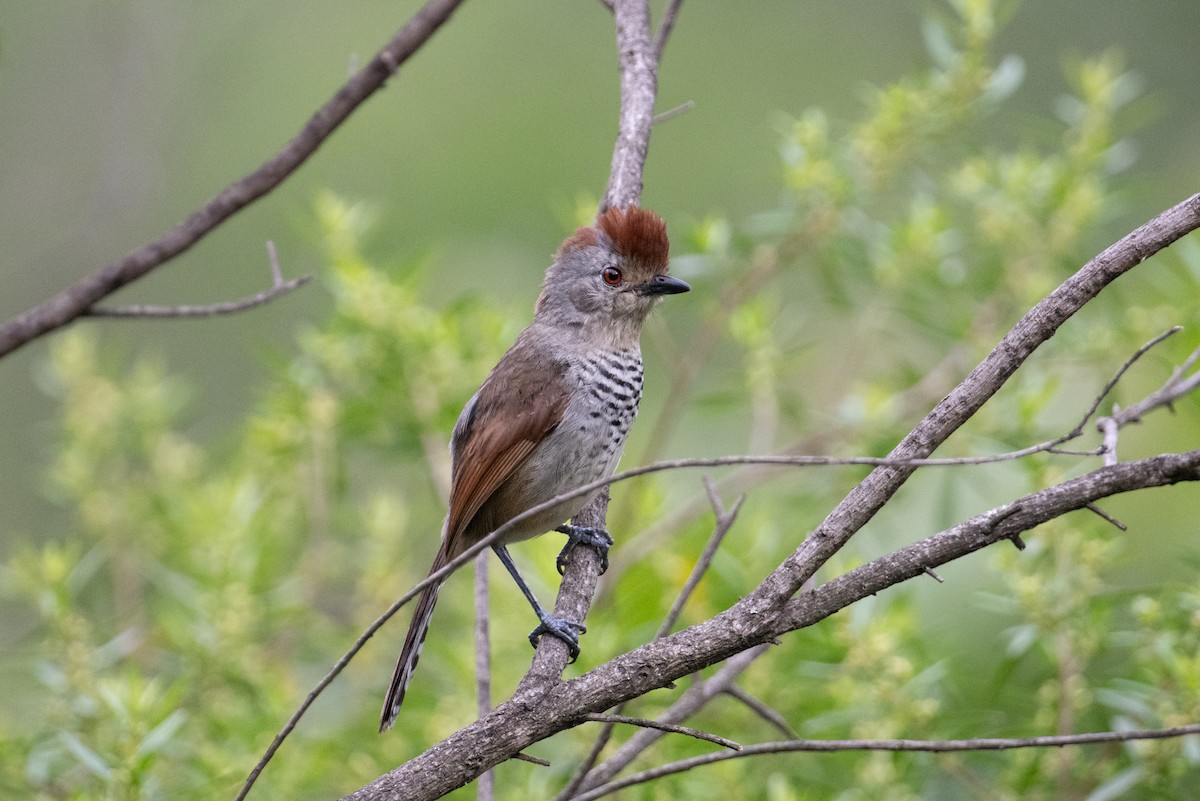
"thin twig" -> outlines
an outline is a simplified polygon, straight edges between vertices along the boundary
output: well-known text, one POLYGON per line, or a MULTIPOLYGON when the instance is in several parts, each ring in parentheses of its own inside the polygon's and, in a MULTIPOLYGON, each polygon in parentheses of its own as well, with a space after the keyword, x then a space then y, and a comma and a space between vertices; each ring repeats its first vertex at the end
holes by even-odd
POLYGON ((84 278, 35 307, 0 325, 0 358, 39 337, 75 320, 99 301, 186 251, 233 215, 279 186, 369 97, 379 90, 406 60, 419 50, 450 17, 463 0, 428 0, 363 69, 354 75, 308 120, 302 129, 277 153, 252 172, 225 188, 190 216, 152 242, 84 278))
POLYGON ((1145 343, 1136 350, 1106 384, 1099 395, 1095 399, 1088 412, 1084 417, 1077 429, 1081 432, 1090 418, 1098 409, 1103 400, 1115 387, 1128 370, 1146 353, 1154 347, 1180 331, 1184 329, 1180 326, 1173 326, 1145 343))
MULTIPOLYGON (((711 678, 697 682, 690 687, 664 712, 658 716, 658 721, 664 723, 675 723, 689 718, 722 693, 760 656, 767 651, 768 645, 759 645, 732 656, 711 678)), ((579 785, 583 790, 587 791, 608 781, 630 764, 662 736, 652 729, 635 733, 608 759, 592 769, 579 785)))
POLYGON ((1174 369, 1171 375, 1159 390, 1115 415, 1120 423, 1137 422, 1147 411, 1160 407, 1170 407, 1175 400, 1200 386, 1200 371, 1184 379, 1184 374, 1200 361, 1200 347, 1197 347, 1182 364, 1174 369))
MULTIPOLYGON (((1125 409, 1121 409, 1114 404, 1112 415, 1097 420, 1096 426, 1103 434, 1105 465, 1117 464, 1117 445, 1120 428, 1127 424, 1139 422, 1146 413, 1160 407, 1172 408, 1174 401, 1200 386, 1200 371, 1188 377, 1184 377, 1188 370, 1192 369, 1200 358, 1200 348, 1196 348, 1184 362, 1173 370, 1171 375, 1158 390, 1140 401, 1125 409)), ((1181 328, 1177 327, 1161 336, 1160 340, 1181 328)))
POLYGON ((550 767, 552 763, 550 761, 536 757, 531 756, 522 752, 520 752, 512 757, 512 759, 538 765, 544 767, 550 767))
POLYGON ((1085 508, 1092 512, 1123 532, 1128 531, 1128 526, 1102 509, 1094 503, 1088 503, 1085 508))
POLYGON ((654 44, 654 57, 656 62, 661 62, 666 43, 672 33, 682 0, 670 0, 664 10, 654 44))
POLYGON ((731 684, 723 693, 739 701, 761 717, 765 721, 779 730, 790 739, 797 739, 797 734, 790 726, 783 715, 736 684, 731 684))
POLYGON ((204 305, 163 306, 159 305, 133 305, 109 308, 103 307, 93 307, 85 311, 82 316, 122 319, 143 318, 165 319, 180 318, 199 318, 239 313, 265 304, 306 284, 312 280, 312 274, 284 281, 273 241, 267 241, 267 247, 273 284, 267 289, 245 298, 204 305))
POLYGON ((116 319, 169 319, 202 318, 240 313, 265 304, 306 284, 314 277, 310 274, 283 282, 246 298, 203 305, 162 306, 149 304, 114 307, 94 307, 79 316, 116 319))
MULTIPOLYGON (((477 712, 480 719, 492 710, 491 694, 489 619, 488 552, 483 550, 476 557, 474 563, 475 651, 476 690, 477 696, 477 712)), ((494 770, 489 769, 479 777, 477 785, 477 801, 491 801, 494 797, 495 777, 494 770)))
POLYGON ((662 112, 655 114, 652 120, 653 125, 657 125, 694 109, 695 105, 694 101, 689 100, 684 103, 662 112))
POLYGON ((741 750, 742 746, 734 741, 694 728, 659 721, 614 714, 591 713, 585 716, 588 721, 612 724, 626 724, 659 731, 682 734, 717 744, 735 751, 741 750))
POLYGON ((703 551, 684 584, 655 636, 657 639, 668 633, 677 621, 683 607, 710 566, 721 543, 735 521, 746 496, 740 495, 727 513, 716 494, 715 488, 707 476, 702 479, 712 502, 717 519, 716 524, 703 551))
POLYGON ((915 751, 936 753, 1057 747, 1142 740, 1176 738, 1200 733, 1200 723, 1166 729, 1091 733, 1023 738, 990 738, 936 741, 920 740, 793 740, 747 745, 739 752, 720 751, 662 765, 595 788, 576 797, 574 801, 592 801, 625 788, 706 765, 732 759, 768 754, 792 752, 877 751, 915 751))

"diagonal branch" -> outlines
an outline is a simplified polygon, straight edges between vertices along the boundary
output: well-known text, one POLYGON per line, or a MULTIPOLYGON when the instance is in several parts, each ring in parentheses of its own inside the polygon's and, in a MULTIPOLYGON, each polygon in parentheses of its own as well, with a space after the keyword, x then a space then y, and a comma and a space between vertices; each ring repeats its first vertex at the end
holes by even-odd
POLYGON ((315 152, 322 143, 371 95, 446 22, 463 0, 429 0, 362 70, 353 75, 308 121, 300 132, 260 167, 224 189, 186 219, 154 241, 86 277, 37 306, 0 325, 0 358, 37 338, 77 319, 97 302, 178 256, 243 208, 276 188, 315 152))
MULTIPOLYGON (((1055 334, 1059 327, 1108 285, 1158 251, 1200 226, 1200 194, 1196 194, 1148 221, 1096 256, 1032 309, 1005 336, 990 354, 915 427, 889 454, 890 459, 905 460, 926 458, 990 399, 1037 348, 1055 334)), ((780 566, 739 604, 765 620, 784 605, 814 573, 881 509, 917 468, 910 466, 884 466, 875 469, 846 496, 830 514, 780 566)))

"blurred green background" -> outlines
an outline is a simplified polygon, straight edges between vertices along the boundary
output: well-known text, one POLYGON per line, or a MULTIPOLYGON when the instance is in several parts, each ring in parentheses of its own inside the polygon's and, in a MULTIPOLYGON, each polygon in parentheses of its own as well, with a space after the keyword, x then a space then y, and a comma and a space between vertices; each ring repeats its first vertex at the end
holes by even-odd
MULTIPOLYGON (((469 3, 285 185, 111 303, 199 304, 250 295, 270 282, 264 241, 275 240, 286 276, 318 273, 314 284, 251 313, 207 321, 80 322, 0 362, 0 510, 0 678, 13 690, 0 706, 0 791, 31 785, 41 797, 177 797, 200 786, 228 798, 276 727, 368 619, 423 574, 441 509, 429 471, 465 398, 528 316, 548 257, 604 189, 615 131, 617 87, 611 16, 598 2, 469 3)), ((838 4, 685 2, 660 75, 659 109, 694 101, 696 108, 655 130, 643 197, 671 226, 673 269, 697 290, 664 306, 647 333, 647 398, 624 464, 665 456, 775 451, 883 453, 976 361, 1023 311, 1102 246, 1200 188, 1200 86, 1190 65, 1200 48, 1200 7, 1193 1, 998 4, 969 0, 946 4, 853 0, 838 4)), ((0 314, 7 319, 155 237, 270 155, 417 7, 416 3, 6 3, 0 6, 0 314)), ((1105 504, 1138 533, 1121 540, 1105 524, 1074 519, 1033 533, 1028 554, 1007 550, 946 567, 947 584, 922 583, 795 636, 745 679, 807 736, 973 736, 1194 722, 1199 674, 1194 489, 1185 487, 1105 504)), ((1200 746, 1174 743, 1157 750, 1090 752, 938 761, 917 756, 776 757, 677 780, 677 797, 862 798, 1182 798, 1200 775, 1200 746)), ((1198 341, 1200 249, 1183 242, 1088 307, 950 446, 958 456, 1021 447, 1071 428, 1097 389, 1136 346, 1172 323, 1190 327, 1138 367, 1117 394, 1125 404, 1152 390, 1198 341)), ((393 623, 304 723, 257 797, 324 797, 349 790, 471 719, 469 655, 454 636, 430 645, 401 731, 376 739, 371 720, 403 627, 393 623)), ((577 671, 650 637, 709 531, 701 493, 691 473, 617 488, 611 521, 619 543, 577 671)), ((848 470, 725 479, 724 495, 752 487, 745 514, 684 622, 724 608, 775 565, 862 473, 848 470)), ((1007 467, 921 473, 834 566, 839 570, 1096 463, 1041 459, 1007 467)), ((503 766, 501 798, 550 797, 588 746, 587 731, 542 746, 555 769, 503 766)), ((1193 397, 1124 436, 1123 457, 1196 447, 1200 406, 1193 397)), ((493 590, 499 695, 521 673, 528 616, 502 581, 493 590)), ((774 736, 728 706, 699 723, 748 742, 774 736)), ((520 548, 548 597, 556 541, 520 548)), ((467 582, 457 579, 438 614, 464 624, 467 582)), ((664 743, 664 759, 696 752, 694 744, 664 743)))
MULTIPOLYGON (((353 59, 367 60, 418 5, 411 2, 282 3, 8 2, 0 8, 0 272, 0 313, 7 319, 155 237, 276 151, 343 80, 353 59)), ((610 15, 598 2, 547 0, 533 3, 471 3, 287 183, 170 265, 115 297, 113 302, 202 303, 250 295, 268 282, 264 242, 273 238, 288 276, 315 271, 321 262, 306 213, 320 188, 377 204, 385 220, 378 232, 380 250, 398 255, 433 254, 446 298, 465 291, 501 294, 506 302, 531 299, 549 256, 573 221, 576 197, 603 191, 615 129, 617 91, 610 15)), ((647 168, 645 202, 678 226, 716 211, 735 220, 774 206, 779 192, 779 118, 815 104, 843 116, 861 105, 867 83, 885 81, 924 61, 919 3, 854 0, 842 3, 755 2, 752 14, 736 3, 690 2, 681 17, 662 68, 659 107, 695 101, 696 109, 656 131, 647 168)), ((1132 201, 1108 234, 1194 192, 1200 159, 1200 83, 1188 67, 1200 39, 1200 8, 1191 0, 1136 5, 1110 0, 1079 4, 1041 0, 1023 5, 999 36, 998 52, 1017 52, 1026 64, 1026 79, 1006 111, 1017 131, 1023 116, 1044 112, 1065 89, 1061 64, 1069 57, 1117 48, 1144 85, 1143 123, 1134 140, 1139 161, 1132 201)), ((101 323, 107 340, 161 353, 173 369, 196 378, 200 394, 189 423, 204 436, 221 433, 229 416, 245 409, 261 373, 262 353, 290 346, 296 326, 327 306, 319 291, 310 289, 257 312, 216 322, 101 323)), ((0 387, 0 439, 17 466, 0 485, 5 529, 29 531, 46 515, 28 459, 46 459, 49 409, 35 379, 47 345, 43 341, 7 359, 0 387)))

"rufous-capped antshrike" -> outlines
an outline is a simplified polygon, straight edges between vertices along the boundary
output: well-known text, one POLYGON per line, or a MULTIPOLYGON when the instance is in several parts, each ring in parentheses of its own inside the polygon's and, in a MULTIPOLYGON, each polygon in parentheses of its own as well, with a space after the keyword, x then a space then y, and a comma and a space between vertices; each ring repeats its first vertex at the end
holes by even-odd
MULTIPOLYGON (((609 208, 592 227, 581 228, 563 243, 547 271, 532 323, 521 333, 462 411, 451 437, 452 475, 449 508, 431 573, 516 516, 566 492, 613 474, 641 398, 643 370, 639 341, 644 320, 662 296, 689 291, 688 284, 668 274, 668 241, 664 222, 652 212, 632 206, 625 209, 609 208)), ((555 529, 569 536, 557 563, 561 573, 566 555, 575 544, 584 541, 605 553, 612 540, 607 531, 562 525, 596 494, 566 500, 522 521, 492 547, 536 612, 540 624, 530 635, 531 644, 546 633, 565 641, 574 659, 583 624, 553 617, 538 603, 518 572, 505 546, 555 529)), ((393 725, 426 637, 438 592, 436 583, 421 594, 382 710, 380 731, 393 725)))

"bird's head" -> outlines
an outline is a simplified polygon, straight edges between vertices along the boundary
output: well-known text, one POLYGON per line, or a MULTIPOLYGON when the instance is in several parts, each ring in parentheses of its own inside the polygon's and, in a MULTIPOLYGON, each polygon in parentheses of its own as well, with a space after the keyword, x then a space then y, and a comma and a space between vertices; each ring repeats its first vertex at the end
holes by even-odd
POLYGON ((690 291, 688 283, 667 274, 669 245, 665 223, 654 212, 634 206, 623 208, 610 208, 600 215, 595 225, 578 229, 560 248, 547 272, 537 307, 537 317, 547 324, 589 328, 594 324, 613 326, 636 337, 646 317, 662 296, 690 291))

